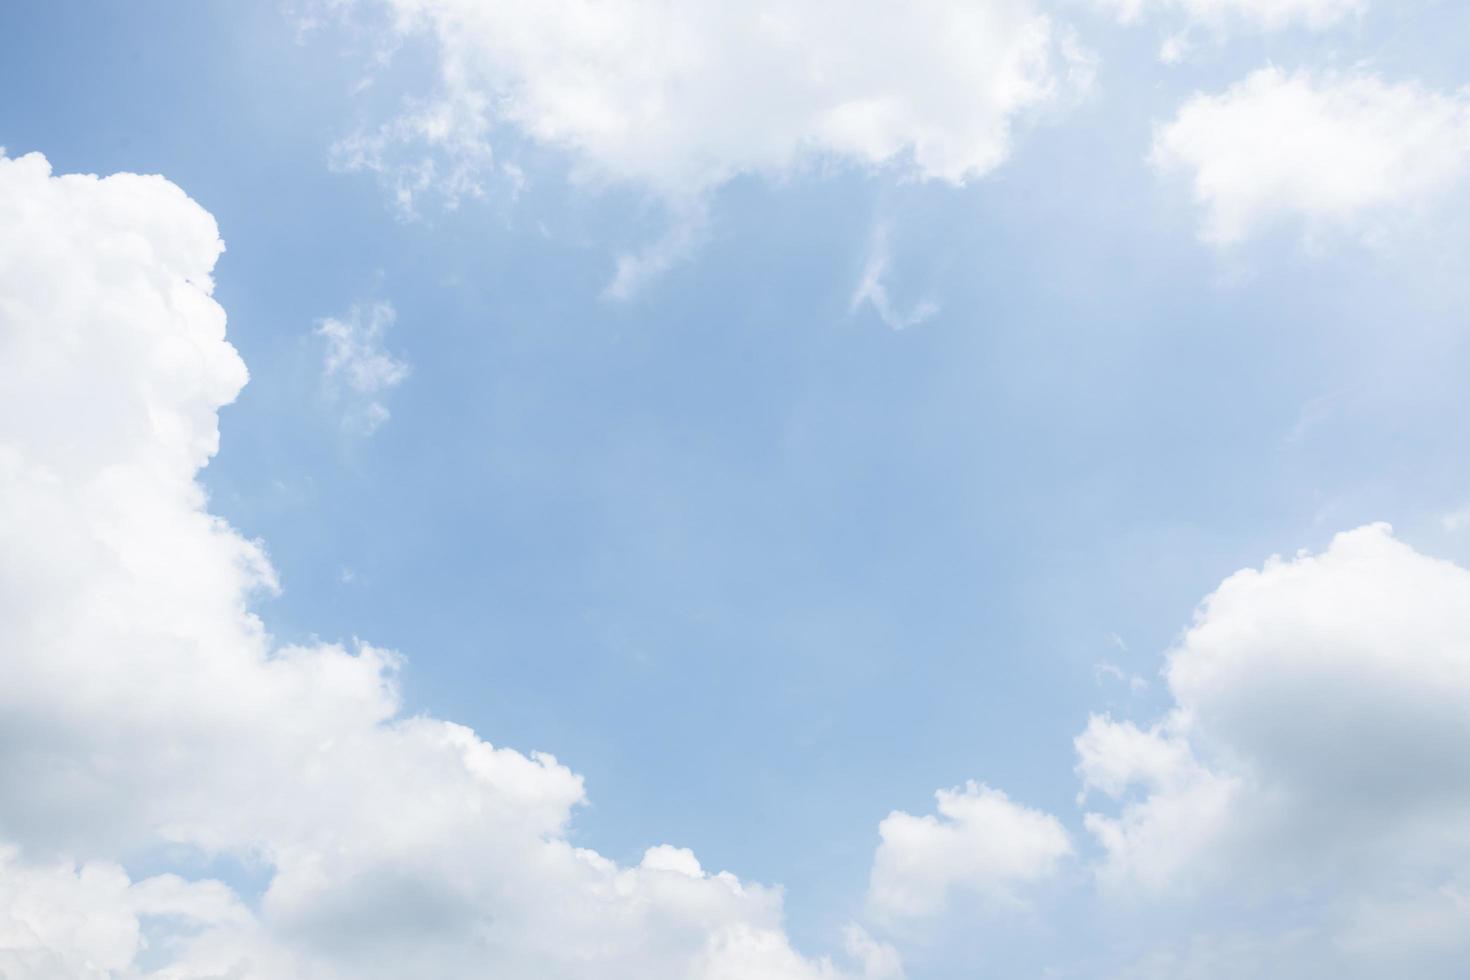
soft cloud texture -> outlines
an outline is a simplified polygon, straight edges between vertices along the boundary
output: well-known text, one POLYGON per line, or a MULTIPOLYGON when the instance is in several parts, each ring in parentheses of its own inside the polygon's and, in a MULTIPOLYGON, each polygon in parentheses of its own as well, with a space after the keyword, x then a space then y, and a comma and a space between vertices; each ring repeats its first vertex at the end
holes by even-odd
POLYGON ((851 310, 856 311, 866 306, 871 308, 886 325, 895 330, 901 330, 918 325, 940 311, 940 304, 930 299, 920 299, 906 311, 898 309, 889 297, 888 286, 890 259, 887 228, 880 225, 874 232, 863 271, 850 303, 851 310))
POLYGON ((1339 534, 1324 553, 1271 562, 1230 576, 1202 605, 1195 622, 1169 655, 1165 674, 1175 705, 1150 728, 1096 716, 1076 742, 1084 790, 1119 801, 1115 813, 1088 813, 1087 824, 1104 851, 1098 874, 1107 892, 1171 897, 1233 894, 1255 904, 1289 901, 1310 929, 1292 941, 1308 950, 1313 975, 1376 975, 1414 963, 1417 976, 1442 976, 1470 947, 1470 713, 1470 571, 1420 554, 1395 539, 1384 524, 1339 534))
POLYGON ((187 882, 173 875, 160 875, 134 884, 120 866, 110 862, 94 862, 78 867, 67 861, 50 861, 26 868, 17 861, 14 849, 0 849, 0 975, 9 978, 68 978, 72 980, 101 980, 124 973, 147 946, 173 948, 190 957, 191 933, 201 928, 249 928, 250 916, 229 889, 216 882, 187 882))
POLYGON ((1377 524, 1338 536, 1326 552, 1236 573, 1203 604, 1195 623, 1169 656, 1166 677, 1176 707, 1151 730, 1095 717, 1077 743, 1085 786, 1116 798, 1138 785, 1146 795, 1126 802, 1120 818, 1090 818, 1107 850, 1109 875, 1156 885, 1170 885, 1182 877, 1367 876, 1385 861, 1397 866, 1470 860, 1470 586, 1470 571, 1417 554, 1377 524))
POLYGON ((328 394, 333 400, 346 396, 347 406, 343 421, 350 429, 369 435, 391 416, 383 400, 385 393, 400 384, 409 374, 409 364, 387 352, 383 346, 383 336, 396 319, 396 312, 391 304, 382 302, 354 306, 346 319, 326 318, 318 323, 316 332, 325 344, 323 372, 328 394))
POLYGON ((675 199, 699 193, 740 173, 783 173, 807 157, 829 155, 875 166, 903 158, 914 175, 958 182, 986 173, 1006 157, 1015 117, 1054 97, 1070 64, 1059 31, 1030 0, 990 0, 976 5, 934 0, 897 9, 878 3, 664 5, 633 0, 601 5, 561 2, 532 10, 468 0, 391 0, 398 31, 431 30, 442 58, 442 109, 416 130, 442 141, 454 134, 480 146, 495 126, 507 124, 540 141, 567 149, 590 178, 637 181, 675 199))
POLYGON ((1157 130, 1150 159, 1159 172, 1185 174, 1204 216, 1201 237, 1216 245, 1229 247, 1288 218, 1299 220, 1311 232, 1369 232, 1403 212, 1421 208, 1441 197, 1470 171, 1470 100, 1462 93, 1443 95, 1412 82, 1391 83, 1369 74, 1326 74, 1268 68, 1257 71, 1220 94, 1197 94, 1183 104, 1173 119, 1157 130))
MULTIPOLYGON (((1322 554, 1280 558, 1230 576, 1200 607, 1193 624, 1168 654, 1164 674, 1172 704, 1150 725, 1095 715, 1075 741, 1085 825, 1095 845, 1080 852, 1094 886, 1086 900, 1098 903, 1118 931, 1136 914, 1146 952, 1113 973, 1094 964, 1087 975, 1224 978, 1264 975, 1322 978, 1387 976, 1458 978, 1470 949, 1470 570, 1417 553, 1379 523, 1337 535, 1322 554)), ((940 791, 938 817, 893 813, 882 823, 869 900, 882 922, 931 917, 953 907, 954 892, 965 888, 993 901, 1015 902, 1019 886, 1044 879, 1073 849, 1056 818, 1016 805, 1001 792, 971 783, 962 790, 940 791)), ((1039 914, 1062 914, 1049 904, 1039 914)))
POLYGON ((1016 905, 1020 900, 1019 887, 1049 876, 1073 849, 1067 833, 1054 817, 1011 801, 1003 792, 970 781, 966 786, 936 792, 938 815, 915 816, 902 811, 892 812, 879 826, 880 843, 874 858, 869 895, 870 906, 882 917, 895 920, 931 917, 943 911, 955 893, 968 892, 993 905, 1016 905))
POLYGON ((563 0, 531 7, 469 0, 385 0, 394 38, 427 33, 438 50, 441 86, 433 97, 414 101, 399 118, 339 143, 337 165, 377 172, 389 183, 401 210, 413 211, 415 198, 434 189, 451 202, 481 193, 494 168, 492 145, 526 139, 564 151, 580 182, 625 184, 650 194, 670 209, 673 230, 642 252, 622 256, 609 296, 627 296, 640 280, 665 268, 693 244, 705 194, 742 173, 776 176, 827 163, 892 167, 912 177, 961 183, 985 175, 1007 159, 1017 128, 1064 92, 1087 85, 1091 63, 1034 0, 928 1, 897 7, 882 3, 659 3, 637 0, 592 4, 563 0))
MULTIPOLYGON (((162 177, 51 175, 44 157, 0 158, 0 485, 6 503, 0 536, 0 971, 10 980, 82 977, 269 980, 408 977, 603 978, 838 978, 838 968, 795 953, 782 930, 779 893, 701 869, 689 852, 656 847, 636 866, 623 866, 567 841, 570 819, 584 798, 581 778, 549 756, 493 747, 459 724, 402 714, 394 680, 398 657, 369 645, 279 646, 250 609, 251 596, 276 587, 264 550, 209 513, 195 475, 218 448, 216 414, 245 384, 245 367, 224 337, 225 314, 211 297, 211 272, 222 246, 212 217, 162 177), (258 899, 187 872, 219 857, 247 866, 266 883, 258 899), (177 866, 182 874, 133 878, 127 867, 177 866)), ((859 968, 893 972, 880 947, 850 941, 859 968)))
POLYGON ((1446 532, 1457 532, 1470 527, 1470 504, 1466 504, 1449 511, 1440 516, 1440 525, 1446 532))

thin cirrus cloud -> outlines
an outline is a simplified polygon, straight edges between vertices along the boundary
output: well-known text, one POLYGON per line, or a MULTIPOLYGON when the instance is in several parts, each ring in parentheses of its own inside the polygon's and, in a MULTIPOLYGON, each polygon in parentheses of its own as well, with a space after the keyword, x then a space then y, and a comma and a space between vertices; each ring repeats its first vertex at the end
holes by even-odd
POLYGON ((27 738, 0 740, 0 974, 15 980, 134 978, 276 980, 424 976, 533 978, 764 977, 799 980, 896 977, 895 955, 857 928, 849 932, 851 971, 796 953, 782 929, 780 892, 704 870, 688 851, 653 847, 639 864, 622 865, 567 840, 572 817, 584 800, 582 779, 553 757, 492 746, 463 725, 401 712, 395 679, 399 656, 367 644, 278 646, 250 608, 252 598, 277 587, 264 550, 209 513, 196 474, 218 449, 217 413, 246 383, 245 365, 225 338, 225 313, 212 297, 211 271, 222 247, 214 218, 163 177, 52 175, 44 157, 0 158, 0 302, 6 355, 0 359, 0 493, 0 645, 6 652, 0 714, 27 738), (250 901, 224 882, 168 872, 135 878, 124 867, 142 855, 149 867, 231 856, 266 872, 264 893, 250 901), (25 411, 42 400, 53 412, 25 411))
MULTIPOLYGON (((1094 715, 1075 742, 1090 848, 1080 848, 1095 900, 1117 916, 1130 909, 1142 918, 1143 943, 1153 948, 1122 975, 1227 978, 1257 969, 1309 978, 1385 976, 1458 977, 1470 949, 1470 684, 1470 569, 1422 555, 1379 523, 1337 535, 1323 553, 1276 559, 1230 576, 1202 603, 1192 624, 1166 658, 1164 674, 1172 704, 1150 725, 1094 715), (1182 933, 1158 928, 1156 912, 1185 913, 1191 908, 1210 909, 1204 928, 1182 933), (1225 908, 1243 910, 1243 921, 1219 914, 1225 908)), ((951 913, 957 889, 998 890, 1043 880, 1071 850, 1055 818, 1019 807, 995 790, 974 786, 941 794, 938 818, 895 814, 887 820, 874 862, 872 896, 879 908, 930 918, 951 913)))
POLYGON ((494 145, 506 134, 562 150, 579 182, 630 185, 665 203, 674 229, 640 253, 623 256, 609 295, 623 298, 694 245, 707 193, 741 174, 778 176, 824 162, 894 167, 908 176, 960 183, 988 174, 1008 158, 1018 125, 1089 81, 1091 61, 1034 0, 996 0, 981 4, 931 0, 897 9, 881 3, 729 4, 710 2, 676 5, 626 0, 600 6, 564 1, 531 7, 460 0, 386 0, 391 35, 432 37, 440 69, 439 90, 415 99, 398 117, 341 141, 335 153, 338 167, 379 173, 403 210, 430 192, 452 202, 481 193, 494 171, 494 145))
POLYGON ((1258 70, 1220 94, 1198 93, 1181 106, 1172 119, 1157 129, 1149 159, 1161 174, 1183 174, 1203 215, 1200 237, 1216 246, 1233 246, 1285 222, 1295 222, 1311 234, 1373 234, 1405 213, 1423 209, 1448 193, 1470 173, 1470 98, 1463 93, 1443 94, 1414 82, 1390 82, 1372 74, 1319 73, 1304 70, 1289 73, 1275 67, 1258 70))

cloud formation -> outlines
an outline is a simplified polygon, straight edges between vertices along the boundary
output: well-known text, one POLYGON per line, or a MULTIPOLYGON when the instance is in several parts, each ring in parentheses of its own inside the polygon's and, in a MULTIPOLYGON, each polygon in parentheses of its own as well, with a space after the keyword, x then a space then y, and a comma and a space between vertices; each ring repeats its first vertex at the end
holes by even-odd
MULTIPOLYGON (((570 843, 583 780, 553 757, 493 746, 462 725, 403 713, 394 680, 401 658, 369 644, 281 646, 251 610, 252 597, 278 587, 264 550, 209 513, 195 475, 218 449, 217 415, 247 380, 210 292, 221 241, 212 217, 162 177, 53 175, 43 157, 0 158, 0 484, 7 506, 0 529, 0 968, 12 980, 65 976, 162 980, 435 977, 570 977, 819 980, 900 976, 895 951, 856 929, 847 938, 847 969, 796 952, 782 929, 779 892, 704 869, 691 851, 661 844, 628 866, 570 843), (245 865, 264 882, 258 894, 198 874, 218 858, 245 865)), ((1291 931, 1258 922, 1237 932, 1163 937, 1133 975, 1235 976, 1253 964, 1292 963, 1292 976, 1457 975, 1470 930, 1470 570, 1423 556, 1374 524, 1337 536, 1327 549, 1233 574, 1208 598, 1165 662, 1169 708, 1151 722, 1095 716, 1075 742, 1093 854, 1054 818, 979 783, 937 793, 937 815, 890 814, 880 826, 868 900, 877 920, 899 922, 942 915, 960 894, 1012 906, 1078 850, 1103 899, 1185 906, 1228 895, 1231 905, 1293 909, 1291 931)))
POLYGON ((400 384, 409 374, 409 364, 385 351, 382 338, 397 317, 392 304, 381 302, 354 306, 345 319, 325 318, 318 323, 315 333, 325 342, 323 373, 328 395, 334 399, 346 395, 349 402, 344 419, 346 427, 362 434, 370 434, 390 418, 390 413, 383 401, 386 392, 400 384))
POLYGON ((1168 657, 1165 674, 1175 705, 1166 717, 1148 730, 1095 716, 1077 743, 1084 787, 1124 801, 1118 816, 1089 815, 1089 825, 1106 849, 1106 877, 1156 888, 1212 880, 1319 883, 1334 891, 1374 883, 1378 876, 1470 872, 1470 629, 1470 571, 1417 553, 1392 537, 1386 525, 1374 525, 1336 536, 1327 551, 1236 573, 1204 602, 1192 627, 1168 657))
MULTIPOLYGON (((0 522, 0 970, 11 980, 54 980, 55 976, 163 980, 447 977, 564 978, 767 978, 829 980, 850 974, 794 951, 782 929, 779 892, 703 870, 688 852, 654 847, 639 865, 623 866, 567 840, 571 817, 584 800, 582 779, 552 757, 494 746, 453 722, 403 714, 394 679, 400 658, 370 645, 280 646, 250 609, 252 597, 277 586, 264 550, 209 513, 195 474, 218 449, 217 413, 246 383, 245 367, 225 338, 225 313, 211 297, 211 272, 222 247, 213 218, 163 177, 54 175, 42 156, 0 160, 0 488, 7 505, 0 522), (227 858, 266 883, 258 897, 190 871, 227 858), (127 867, 177 867, 178 873, 135 878, 127 867)), ((857 934, 851 945, 859 974, 893 976, 883 948, 857 934)))
POLYGON ((897 309, 887 293, 890 261, 887 228, 880 225, 874 232, 862 274, 850 302, 850 309, 856 311, 865 306, 871 307, 885 325, 897 331, 919 325, 940 311, 940 305, 931 299, 920 299, 907 312, 897 309))
POLYGON ((1310 232, 1367 233, 1402 212, 1422 208, 1444 195, 1470 171, 1470 99, 1463 93, 1444 95, 1412 82, 1389 83, 1372 74, 1289 73, 1273 67, 1258 70, 1220 94, 1195 94, 1156 133, 1149 160, 1159 172, 1185 174, 1204 216, 1200 237, 1219 246, 1232 246, 1287 219, 1296 219, 1310 232))
POLYGON ((984 174, 1006 158, 1015 117, 1048 101, 1064 83, 1070 53, 1055 25, 1029 0, 991 0, 980 5, 931 0, 896 11, 882 4, 738 5, 707 3, 674 6, 631 0, 595 6, 567 1, 531 10, 470 0, 391 0, 396 31, 430 31, 441 55, 441 111, 418 130, 443 141, 454 135, 482 147, 496 126, 508 125, 539 141, 568 150, 589 178, 636 181, 674 199, 695 195, 742 173, 783 173, 809 157, 832 156, 874 166, 901 160, 916 175, 958 182, 984 174))
POLYGON ((1288 900, 1307 927, 1290 936, 1265 933, 1261 941, 1287 942, 1312 964, 1307 976, 1454 976, 1470 946, 1470 614, 1470 571, 1420 554, 1394 538, 1386 525, 1372 525, 1338 535, 1326 551, 1235 573, 1203 603, 1191 628, 1168 656, 1165 674, 1175 705, 1150 728, 1095 716, 1076 743, 1084 789, 1118 801, 1115 813, 1088 813, 1086 823, 1104 850, 1097 874, 1105 888, 1171 898, 1231 893, 1257 905, 1288 900))
MULTIPOLYGON (((1118 976, 1223 978, 1265 974, 1313 978, 1400 976, 1457 978, 1470 951, 1470 570, 1417 553, 1379 523, 1337 535, 1322 554, 1280 558, 1230 576, 1202 603, 1192 625, 1165 658, 1169 708, 1150 725, 1095 715, 1075 741, 1087 829, 1096 847, 1079 849, 1093 885, 1091 899, 1113 917, 1115 931, 1135 912, 1146 953, 1118 976)), ((874 895, 893 910, 935 916, 952 910, 951 893, 959 884, 984 889, 1039 878, 1069 851, 1066 834, 1053 817, 1017 807, 996 791, 971 785, 964 793, 940 793, 940 819, 896 814, 885 821, 873 871, 874 895)))
POLYGON ((672 231, 643 251, 623 256, 609 296, 626 296, 641 278, 665 268, 691 247, 706 194, 739 175, 784 176, 804 167, 836 164, 893 168, 908 176, 959 183, 984 176, 1008 158, 1017 128, 1064 93, 1087 85, 1091 62, 1034 0, 926 0, 899 8, 878 2, 788 4, 699 2, 673 5, 637 0, 592 5, 566 0, 528 7, 471 0, 381 0, 390 12, 387 31, 394 39, 422 35, 432 38, 439 58, 440 90, 413 100, 399 117, 340 143, 335 155, 339 167, 377 172, 390 185, 401 210, 412 211, 417 198, 432 190, 451 202, 481 194, 494 168, 495 147, 527 140, 565 152, 577 181, 632 186, 670 209, 672 231))
POLYGON ((938 815, 916 816, 896 810, 879 824, 880 844, 874 857, 868 903, 880 916, 892 920, 927 918, 939 914, 957 892, 968 892, 993 905, 1014 905, 1020 902, 1019 887, 1049 876, 1073 850, 1068 834, 1053 816, 1014 803, 1002 792, 972 781, 964 786, 936 792, 938 815))

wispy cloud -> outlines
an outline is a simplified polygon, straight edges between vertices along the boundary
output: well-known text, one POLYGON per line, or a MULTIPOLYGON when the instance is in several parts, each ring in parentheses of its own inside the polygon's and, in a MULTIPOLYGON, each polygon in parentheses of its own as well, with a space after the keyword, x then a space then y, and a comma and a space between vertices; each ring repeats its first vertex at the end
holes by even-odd
POLYGON ((1450 532, 1456 532, 1470 528, 1470 502, 1452 511, 1444 514, 1440 518, 1440 522, 1443 529, 1450 532))
POLYGON ((940 304, 928 298, 921 299, 906 311, 898 310, 889 295, 887 284, 890 262, 887 227, 880 224, 874 231, 869 252, 861 278, 851 300, 850 309, 855 312, 865 305, 870 306, 885 324, 896 331, 919 325, 940 311, 940 304))
POLYGON ((379 302, 355 305, 345 319, 326 318, 318 322, 316 333, 325 343, 323 374, 327 395, 331 400, 345 402, 343 422, 346 427, 360 434, 371 434, 391 416, 383 400, 387 392, 401 383, 409 374, 409 364, 386 351, 383 346, 383 336, 396 319, 396 312, 390 302, 379 302))
POLYGON ((671 217, 666 231, 654 241, 633 252, 620 253, 617 257, 614 276, 604 289, 602 296, 605 300, 622 301, 629 300, 650 281, 660 276, 673 265, 685 258, 695 249, 701 240, 708 220, 708 209, 702 200, 692 199, 671 208, 671 217))

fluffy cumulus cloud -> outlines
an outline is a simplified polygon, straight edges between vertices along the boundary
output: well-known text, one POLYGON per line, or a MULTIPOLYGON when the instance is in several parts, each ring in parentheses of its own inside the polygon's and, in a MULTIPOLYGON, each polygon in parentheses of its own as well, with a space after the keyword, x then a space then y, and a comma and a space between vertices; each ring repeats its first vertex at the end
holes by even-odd
POLYGON ((1096 5, 1113 12, 1124 22, 1133 22, 1148 14, 1170 15, 1215 31, 1244 28, 1271 31, 1294 27, 1322 30, 1364 13, 1368 5, 1367 0, 1094 0, 1096 5))
MULTIPOLYGON (((371 646, 279 646, 251 610, 251 597, 276 587, 264 550, 209 513, 196 474, 218 448, 216 414, 246 383, 245 367, 225 338, 225 314, 211 297, 211 272, 222 247, 213 218, 163 177, 52 175, 43 157, 0 158, 0 563, 0 941, 0 972, 9 980, 53 980, 57 977, 262 980, 494 976, 510 978, 839 978, 837 966, 797 954, 782 931, 779 893, 702 869, 689 852, 656 847, 636 866, 623 866, 567 841, 568 824, 583 798, 582 779, 552 757, 493 746, 459 724, 402 713, 394 682, 397 656, 371 646), (220 860, 249 870, 247 892, 188 872, 220 860)), ((882 976, 886 949, 858 935, 851 944, 856 969, 882 976)))
POLYGON ((1193 95, 1156 134, 1150 160, 1160 172, 1184 174, 1204 215, 1201 237, 1218 245, 1233 245, 1286 219, 1297 219, 1311 232, 1373 233, 1401 213, 1427 207, 1464 179, 1470 168, 1470 100, 1464 93, 1442 94, 1411 82, 1390 83, 1372 74, 1327 74, 1266 68, 1255 72, 1221 93, 1193 95))
MULTIPOLYGON (((1075 742, 1090 846, 1078 847, 1094 901, 1122 936, 1129 913, 1138 915, 1130 953, 1115 975, 1133 977, 1459 977, 1470 951, 1470 570, 1419 553, 1394 537, 1387 525, 1371 525, 1338 535, 1324 552, 1280 559, 1231 575, 1205 602, 1166 659, 1164 674, 1172 704, 1151 724, 1094 715, 1075 742)), ((1043 877, 1070 851, 1067 835, 1052 817, 1016 806, 999 792, 974 786, 941 794, 938 818, 896 813, 885 820, 873 870, 873 896, 878 907, 915 916, 943 912, 959 886, 1007 898, 1015 884, 1043 877)))
POLYGON ((1125 801, 1120 816, 1089 819, 1107 851, 1107 875, 1156 887, 1206 879, 1319 881, 1339 885, 1341 876, 1371 881, 1377 869, 1447 873, 1470 868, 1470 571, 1422 555, 1393 538, 1386 525, 1374 525, 1339 535, 1324 553, 1277 561, 1229 577, 1202 607, 1194 624, 1169 656, 1165 673, 1176 707, 1150 729, 1096 717, 1078 740, 1081 775, 1088 788, 1125 801))
MULTIPOLYGON (((134 883, 120 865, 100 860, 79 866, 61 859, 27 865, 19 861, 14 848, 0 849, 0 976, 11 978, 60 978, 96 980, 128 975, 137 956, 149 947, 178 952, 186 959, 200 951, 190 951, 197 930, 249 931, 252 917, 230 889, 216 881, 190 882, 169 873, 134 883)), ((205 936, 202 946, 216 937, 205 936)))
POLYGON ((325 318, 317 324, 316 333, 324 345, 323 375, 328 396, 334 400, 345 397, 348 401, 343 424, 356 431, 369 435, 391 416, 384 402, 386 392, 397 386, 409 375, 408 363, 388 353, 383 345, 383 336, 396 319, 396 310, 387 302, 355 305, 346 318, 325 318))
POLYGON ((880 2, 724 3, 715 0, 678 4, 632 0, 595 4, 564 0, 530 6, 462 0, 363 0, 356 9, 389 7, 393 36, 428 35, 439 53, 441 88, 378 129, 364 131, 338 145, 339 165, 382 173, 405 211, 426 191, 439 190, 451 200, 481 193, 495 166, 492 145, 527 139, 565 152, 578 180, 626 184, 650 193, 670 207, 674 229, 642 255, 625 256, 612 294, 629 292, 641 271, 659 271, 691 243, 706 192, 740 174, 780 175, 824 161, 894 167, 911 176, 961 182, 989 173, 1008 157, 1017 125, 1065 91, 1085 85, 1090 65, 1066 32, 1043 13, 1035 0, 930 0, 899 6, 880 2))
POLYGON ((956 893, 967 892, 992 905, 1014 905, 1022 900, 1018 888, 1051 875, 1061 860, 1073 852, 1069 836, 1056 818, 1013 802, 1002 792, 970 781, 966 786, 936 792, 938 815, 915 816, 902 811, 892 812, 879 826, 880 843, 874 859, 869 894, 870 906, 882 917, 892 920, 927 918, 942 912, 956 893))
POLYGON ((1091 796, 1116 801, 1110 812, 1089 813, 1085 822, 1103 849, 1097 872, 1106 891, 1174 898, 1224 893, 1288 905, 1305 933, 1273 940, 1301 947, 1317 967, 1305 975, 1379 975, 1412 967, 1399 975, 1442 976, 1470 950, 1470 594, 1470 570, 1417 553, 1379 524, 1338 535, 1326 551, 1233 574, 1202 606, 1194 623, 1168 656, 1165 674, 1175 705, 1151 727, 1095 716, 1077 742, 1080 775, 1091 796))
POLYGON ((931 0, 897 9, 882 3, 744 4, 701 3, 677 5, 630 0, 594 5, 565 0, 533 9, 463 0, 391 0, 398 31, 430 30, 442 59, 442 108, 416 132, 446 145, 463 138, 477 147, 496 125, 511 125, 532 138, 568 150, 591 177, 642 182, 669 196, 689 196, 745 172, 783 173, 808 156, 828 155, 874 165, 901 159, 916 175, 959 181, 988 172, 1007 156, 1015 117, 1053 97, 1076 56, 1032 0, 988 0, 978 4, 931 0))

